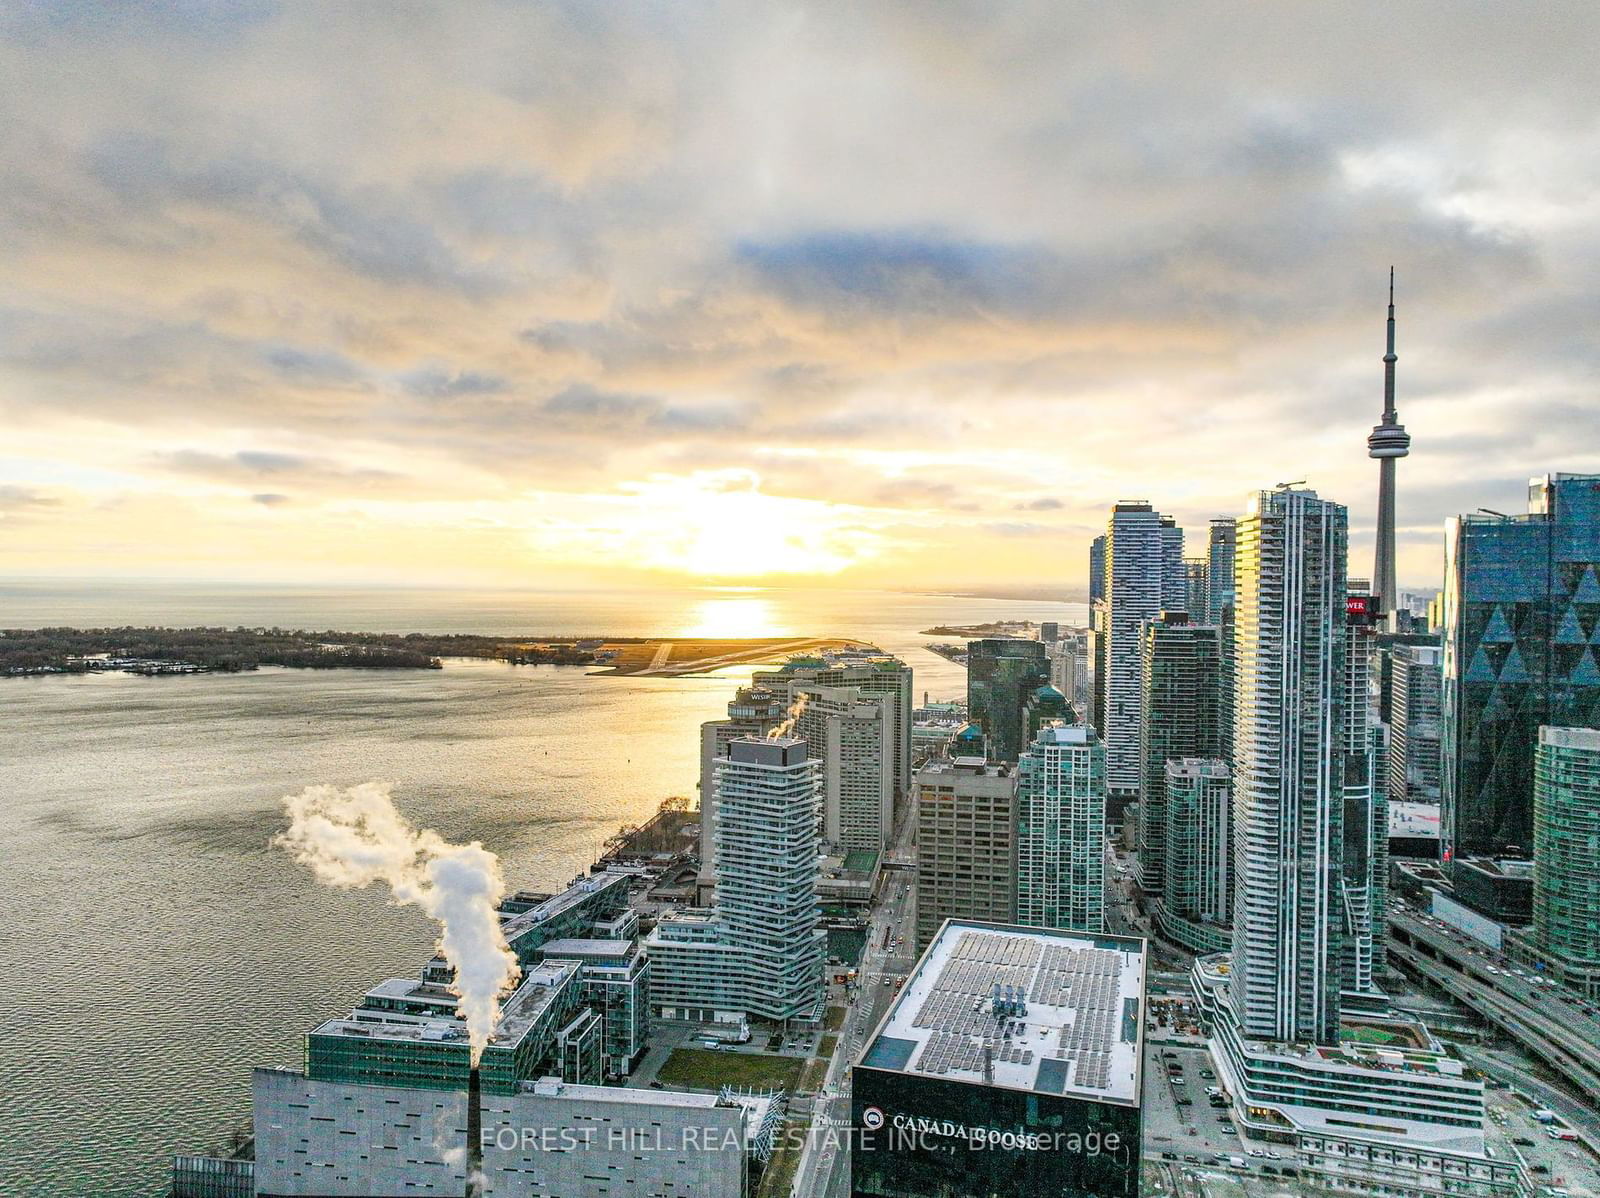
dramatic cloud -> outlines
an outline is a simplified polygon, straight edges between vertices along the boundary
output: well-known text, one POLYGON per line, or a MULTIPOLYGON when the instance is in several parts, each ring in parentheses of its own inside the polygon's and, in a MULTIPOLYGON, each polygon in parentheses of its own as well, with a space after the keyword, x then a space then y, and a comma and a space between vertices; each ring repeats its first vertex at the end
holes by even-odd
POLYGON ((1301 476, 1351 507, 1357 561, 1369 554, 1377 471, 1362 450, 1379 408, 1385 278, 1399 268, 1400 412, 1415 441, 1400 474, 1401 582, 1437 580, 1439 521, 1456 510, 1515 507, 1530 472, 1600 469, 1594 328, 1600 319, 1600 82, 1588 61, 1600 30, 1592 5, 1397 7, 1375 27, 1356 10, 1292 4, 1241 12, 1061 5, 469 4, 317 7, 193 2, 162 5, 15 4, 0 15, 0 413, 0 567, 15 573, 265 573, 279 578, 443 576, 498 581, 817 574, 896 586, 1083 582, 1087 540, 1115 499, 1149 497, 1200 534, 1208 515, 1240 511, 1248 490, 1301 476))

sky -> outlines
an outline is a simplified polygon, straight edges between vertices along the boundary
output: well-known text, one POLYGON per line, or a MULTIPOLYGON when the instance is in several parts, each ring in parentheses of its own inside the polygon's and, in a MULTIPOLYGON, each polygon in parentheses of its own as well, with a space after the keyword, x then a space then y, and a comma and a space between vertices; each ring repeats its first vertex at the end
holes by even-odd
POLYGON ((1414 447, 1399 469, 1400 586, 1437 586, 1445 517, 1482 506, 1518 512, 1532 473, 1600 470, 1600 71, 1600 8, 1582 3, 1228 5, 521 3, 19 2, 0 14, 0 575, 541 587, 708 582, 1081 591, 1090 541, 1117 499, 1148 499, 1183 522, 1197 552, 1209 516, 1241 513, 1250 491, 1298 479, 1350 507, 1352 574, 1369 572, 1377 477, 1363 444, 1380 411, 1387 270, 1397 268, 1399 410, 1414 447))

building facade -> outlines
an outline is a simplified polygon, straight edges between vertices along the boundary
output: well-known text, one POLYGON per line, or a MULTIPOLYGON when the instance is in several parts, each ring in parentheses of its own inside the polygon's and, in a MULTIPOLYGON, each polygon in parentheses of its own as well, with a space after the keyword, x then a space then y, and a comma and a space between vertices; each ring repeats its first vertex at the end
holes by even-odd
POLYGON ((896 802, 909 795, 912 778, 911 751, 911 732, 915 702, 912 668, 903 661, 874 649, 838 649, 819 654, 793 657, 776 670, 757 670, 752 675, 752 685, 790 693, 796 685, 805 684, 834 687, 855 687, 867 696, 887 696, 893 709, 894 783, 896 802))
POLYGON ((1541 961, 1565 983, 1592 998, 1600 998, 1600 730, 1589 728, 1541 727, 1535 762, 1533 864, 1533 900, 1531 942, 1541 961))
POLYGON ((1181 528, 1146 502, 1119 502, 1114 507, 1107 526, 1105 557, 1105 670, 1097 680, 1101 693, 1098 708, 1101 721, 1098 730, 1105 747, 1108 791, 1115 797, 1119 818, 1122 805, 1138 798, 1143 767, 1140 746, 1143 625, 1164 610, 1183 611, 1188 601, 1181 528))
POLYGON ((1016 838, 1017 772, 1009 763, 990 762, 974 757, 932 759, 916 773, 916 945, 919 953, 927 947, 947 918, 1011 923, 1016 922, 1017 875, 1016 838))
POLYGON ((1236 883, 1231 995, 1244 1036, 1254 1040, 1325 1044, 1337 1042, 1346 919, 1342 907, 1346 673, 1346 509, 1307 490, 1283 489, 1259 492, 1237 527, 1235 718, 1233 773, 1235 792, 1236 883))
POLYGON ((1381 765, 1386 759, 1385 729, 1376 722, 1375 667, 1378 609, 1366 580, 1349 580, 1345 620, 1346 648, 1346 690, 1343 711, 1343 780, 1342 845, 1345 960, 1342 981, 1345 990, 1363 994, 1376 994, 1376 978, 1384 969, 1385 908, 1387 904, 1389 825, 1386 779, 1381 765))
POLYGON ((1048 685, 1050 670, 1044 644, 1031 640, 991 638, 969 642, 967 663, 969 719, 982 729, 987 739, 989 758, 1015 762, 1026 744, 1024 710, 1029 699, 1042 686, 1048 685))
POLYGON ((1234 557, 1236 545, 1236 520, 1230 517, 1215 517, 1209 521, 1208 537, 1207 604, 1203 614, 1195 617, 1198 622, 1220 627, 1225 623, 1234 605, 1234 557))
POLYGON ((1217 758, 1222 756, 1222 702, 1223 664, 1219 629, 1195 623, 1184 613, 1164 612, 1144 626, 1141 647, 1140 751, 1143 762, 1139 800, 1137 877, 1142 890, 1150 897, 1159 897, 1165 890, 1166 816, 1165 780, 1168 761, 1190 757, 1217 758))
POLYGON ((645 946, 652 962, 652 1005, 664 1018, 735 1022, 751 1017, 777 1022, 817 1019, 823 993, 824 929, 820 926, 818 900, 820 792, 819 763, 808 757, 806 742, 793 736, 735 740, 715 770, 717 892, 714 912, 690 911, 663 917, 645 946))
POLYGON ((487 1198, 497 1196, 560 1195, 564 1198, 604 1198, 624 1194, 642 1198, 746 1198, 753 1167, 753 1147, 761 1138, 761 1125, 771 1101, 704 1093, 576 1085, 545 1078, 507 1096, 486 1096, 482 1104, 482 1194, 487 1198))
POLYGON ((896 752, 894 695, 869 695, 857 687, 796 684, 792 689, 793 733, 807 742, 808 755, 821 763, 823 838, 832 847, 881 853, 890 839, 894 812, 896 752))
POLYGON ((727 719, 704 722, 701 726, 699 783, 700 834, 699 869, 697 880, 697 903, 708 907, 713 901, 715 883, 715 811, 713 782, 716 761, 726 756, 728 746, 736 739, 764 737, 786 719, 792 701, 787 686, 751 686, 739 688, 728 706, 727 719))
POLYGON ((1105 751, 1092 729, 1082 725, 1053 725, 1042 728, 1017 765, 1017 923, 1028 926, 1069 929, 1094 933, 1104 931, 1104 866, 1106 819, 1105 751))
POLYGON ((1552 474, 1530 481, 1528 514, 1512 517, 1482 514, 1458 516, 1447 523, 1442 653, 1441 830, 1445 859, 1526 855, 1532 843, 1533 759, 1540 725, 1590 727, 1600 724, 1600 481, 1600 475, 1552 474))
POLYGON ((1164 768, 1166 887, 1156 907, 1156 920, 1164 935, 1198 953, 1224 952, 1230 945, 1233 879, 1230 770, 1226 761, 1193 757, 1166 761, 1164 768))
POLYGON ((1440 803, 1441 678, 1440 673, 1441 648, 1433 645, 1397 644, 1388 649, 1389 673, 1388 702, 1390 734, 1385 783, 1391 803, 1440 803))

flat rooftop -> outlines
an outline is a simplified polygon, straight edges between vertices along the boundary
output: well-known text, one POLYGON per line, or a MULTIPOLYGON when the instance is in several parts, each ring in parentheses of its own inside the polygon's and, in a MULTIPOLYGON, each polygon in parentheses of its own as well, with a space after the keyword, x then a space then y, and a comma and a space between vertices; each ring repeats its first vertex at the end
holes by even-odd
MULTIPOLYGON (((357 1008, 349 1017, 324 1021, 311 1034, 415 1042, 464 1042, 468 1036, 465 1021, 443 1015, 410 1016, 357 1008)), ((514 993, 502 1003, 500 1024, 490 1040, 491 1045, 513 1044, 528 1032, 559 994, 565 982, 576 975, 580 967, 576 961, 544 961, 527 971, 524 980, 514 993)))
POLYGON ((1440 806, 1436 803, 1400 801, 1389 803, 1389 835, 1429 838, 1439 837, 1440 833, 1440 806))
POLYGON ((564 938, 546 942, 539 950, 546 959, 567 957, 572 958, 589 958, 594 957, 609 958, 626 957, 633 949, 634 941, 624 939, 582 938, 564 938))
POLYGON ((421 1001, 439 1005, 454 1007, 459 1003, 459 998, 445 985, 422 981, 415 978, 388 978, 368 990, 364 1000, 381 999, 395 999, 421 1001))
POLYGON ((614 885, 623 884, 633 875, 622 871, 609 869, 577 879, 568 889, 547 899, 535 907, 511 916, 502 922, 501 929, 508 942, 530 928, 541 924, 614 885))
POLYGON ((918 962, 863 1053, 859 1066, 980 1085, 1138 1106, 1146 943, 1140 939, 958 920, 948 921, 918 962))

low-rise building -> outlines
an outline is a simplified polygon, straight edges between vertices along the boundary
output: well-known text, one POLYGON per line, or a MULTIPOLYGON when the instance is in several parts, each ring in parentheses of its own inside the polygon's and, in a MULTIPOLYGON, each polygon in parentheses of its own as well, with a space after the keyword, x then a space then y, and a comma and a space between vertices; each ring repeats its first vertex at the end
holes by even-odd
POLYGON ((649 1031, 649 995, 650 967, 648 957, 633 939, 566 938, 547 942, 541 951, 545 959, 576 961, 580 967, 580 984, 583 1001, 604 1018, 604 1073, 609 1076, 624 1076, 631 1072, 634 1064, 644 1052, 649 1031))

